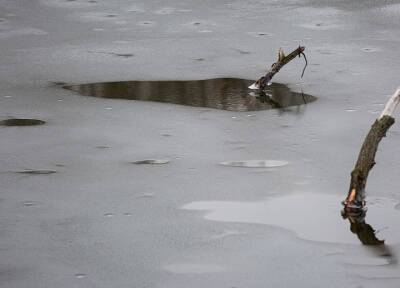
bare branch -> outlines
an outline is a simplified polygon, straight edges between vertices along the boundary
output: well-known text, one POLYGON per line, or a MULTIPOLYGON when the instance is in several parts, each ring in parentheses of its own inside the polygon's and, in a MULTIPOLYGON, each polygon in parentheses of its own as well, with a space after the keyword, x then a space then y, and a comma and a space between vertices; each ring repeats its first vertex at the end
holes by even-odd
MULTIPOLYGON (((278 53, 278 61, 274 63, 266 74, 266 75, 262 77, 249 87, 251 89, 259 89, 263 90, 271 81, 275 74, 279 72, 282 67, 298 56, 300 57, 302 54, 305 58, 304 52, 305 48, 304 46, 299 46, 299 47, 290 53, 289 55, 285 56, 281 48, 278 53)), ((307 66, 307 60, 305 57, 306 63, 306 64, 304 68, 303 67, 302 77, 307 66)))
POLYGON ((380 116, 372 126, 363 143, 354 169, 351 173, 351 180, 348 195, 343 203, 348 210, 357 209, 362 209, 365 204, 365 188, 369 172, 375 164, 375 156, 381 139, 386 136, 386 133, 395 121, 392 115, 396 107, 400 101, 400 89, 398 89, 387 103, 385 108, 380 116))

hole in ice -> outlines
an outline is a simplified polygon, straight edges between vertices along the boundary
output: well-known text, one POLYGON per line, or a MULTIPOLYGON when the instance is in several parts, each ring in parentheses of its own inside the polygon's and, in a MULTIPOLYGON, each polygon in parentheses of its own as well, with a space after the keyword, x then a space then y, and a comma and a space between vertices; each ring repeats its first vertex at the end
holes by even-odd
POLYGON ((166 164, 170 162, 170 160, 166 159, 145 159, 147 160, 142 160, 131 162, 133 164, 139 164, 137 165, 144 164, 157 164, 161 165, 162 164, 166 164))
POLYGON ((46 123, 45 121, 37 119, 19 118, 11 118, 9 119, 8 119, 0 121, 0 125, 3 126, 31 126, 42 125, 46 123))
POLYGON ((289 87, 283 84, 274 83, 268 87, 265 94, 250 93, 248 86, 255 82, 250 80, 235 78, 215 78, 215 79, 180 81, 137 81, 105 82, 74 85, 66 85, 62 87, 77 92, 85 96, 91 96, 103 98, 137 100, 170 103, 198 107, 204 107, 232 111, 253 111, 283 108, 302 105, 315 101, 317 98, 311 95, 292 91, 289 87))
POLYGON ((22 174, 33 175, 48 175, 57 173, 57 171, 53 170, 23 170, 21 171, 15 171, 14 173, 22 174))

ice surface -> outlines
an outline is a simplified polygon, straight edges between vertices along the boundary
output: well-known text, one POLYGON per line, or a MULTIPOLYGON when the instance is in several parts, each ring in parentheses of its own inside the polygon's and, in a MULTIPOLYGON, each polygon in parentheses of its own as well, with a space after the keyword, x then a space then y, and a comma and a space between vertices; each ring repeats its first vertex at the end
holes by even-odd
POLYGON ((258 168, 271 168, 284 166, 288 164, 288 162, 287 161, 277 160, 264 160, 258 159, 260 160, 252 160, 232 161, 225 161, 220 163, 221 165, 228 166, 237 167, 258 168))
MULTIPOLYGON (((329 243, 304 240, 296 236, 297 226, 290 229, 279 221, 269 220, 268 225, 204 220, 202 216, 208 212, 178 209, 187 203, 219 201, 222 210, 230 208, 222 203, 261 203, 272 197, 285 199, 294 193, 326 195, 329 203, 317 203, 335 208, 347 192, 350 173, 365 134, 378 114, 367 112, 379 110, 375 103, 384 103, 399 85, 400 49, 399 1, 290 0, 274 1, 169 0, 165 1, 35 0, 28 1, 0 0, 0 119, 19 118, 44 120, 46 125, 27 127, 0 127, 0 286, 10 288, 33 287, 153 287, 157 288, 238 287, 399 287, 399 269, 395 262, 400 248, 396 240, 389 246, 370 248, 358 244, 329 243), (62 89, 60 82, 73 84, 141 80, 192 80, 218 78, 259 79, 276 59, 278 48, 290 51, 300 45, 305 46, 309 65, 302 79, 303 59, 294 59, 274 77, 274 82, 287 84, 295 91, 317 96, 319 100, 309 105, 275 110, 248 112, 226 111, 161 103, 87 97, 62 89), (218 164, 231 159, 280 159, 291 164, 274 168, 234 168, 218 164), (172 159, 166 165, 132 165, 131 162, 145 159, 172 159), (52 174, 22 174, 13 171, 58 171, 52 174), (226 231, 241 231, 238 235, 218 237, 226 231)), ((367 197, 399 203, 400 130, 396 123, 380 145, 376 165, 369 175, 367 197)), ((385 223, 386 214, 372 214, 366 218, 390 240, 397 228, 385 223)), ((345 226, 337 234, 345 233, 357 240, 341 217, 338 206, 337 219, 345 226)), ((324 219, 316 217, 315 228, 324 225, 324 219)))
MULTIPOLYGON (((276 226, 285 228, 294 232, 300 237, 307 240, 335 243, 348 243, 355 244, 360 242, 357 236, 352 234, 349 228, 349 223, 337 216, 341 199, 339 197, 330 195, 310 194, 301 193, 297 194, 274 197, 265 201, 249 202, 207 201, 194 202, 186 204, 181 208, 189 210, 201 210, 206 211, 205 218, 210 220, 227 222, 248 223, 262 224, 276 226)), ((397 228, 397 223, 400 216, 400 213, 394 209, 396 203, 389 199, 377 198, 379 199, 370 199, 370 208, 367 212, 366 222, 374 227, 386 227, 376 235, 381 240, 386 240, 386 243, 391 244, 400 242, 400 232, 397 228), (382 223, 371 223, 369 220, 375 221, 378 219, 384 219, 382 223)))

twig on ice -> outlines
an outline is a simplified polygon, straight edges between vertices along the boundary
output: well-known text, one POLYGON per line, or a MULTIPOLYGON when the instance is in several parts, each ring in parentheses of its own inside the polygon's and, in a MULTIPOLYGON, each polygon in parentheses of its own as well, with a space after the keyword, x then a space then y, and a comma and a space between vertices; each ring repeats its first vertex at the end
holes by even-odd
POLYGON ((280 48, 278 52, 278 61, 274 63, 268 71, 265 76, 262 77, 249 87, 251 89, 258 89, 263 90, 269 84, 276 73, 278 73, 281 68, 295 58, 295 57, 303 55, 305 59, 306 63, 304 68, 303 69, 301 77, 303 77, 305 69, 306 69, 308 63, 304 53, 305 47, 303 46, 299 46, 299 47, 290 53, 289 55, 285 56, 282 49, 280 48))

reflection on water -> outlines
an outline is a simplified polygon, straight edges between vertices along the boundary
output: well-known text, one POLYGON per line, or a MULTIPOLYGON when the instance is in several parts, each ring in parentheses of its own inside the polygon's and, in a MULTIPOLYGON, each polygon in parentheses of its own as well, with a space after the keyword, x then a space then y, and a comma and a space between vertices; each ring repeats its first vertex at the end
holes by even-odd
POLYGON ((382 257, 386 259, 388 263, 392 265, 397 264, 397 258, 391 250, 385 243, 385 239, 379 239, 377 236, 377 231, 369 224, 365 221, 367 210, 365 209, 343 209, 341 213, 343 218, 348 220, 350 224, 350 231, 356 235, 362 244, 370 247, 370 251, 377 257, 382 257))
POLYGON ((274 83, 265 92, 251 95, 248 86, 255 81, 249 80, 233 78, 218 78, 214 79, 189 81, 137 81, 109 82, 75 85, 66 85, 64 88, 78 92, 83 95, 106 98, 137 100, 161 102, 177 104, 198 107, 205 107, 233 111, 250 111, 274 109, 302 105, 316 100, 316 97, 306 94, 291 91, 286 85, 274 83))
POLYGON ((350 231, 357 235, 362 244, 367 245, 384 245, 384 240, 377 239, 376 232, 370 225, 365 222, 366 211, 365 209, 349 210, 344 209, 342 212, 342 217, 349 220, 350 226, 350 231))

